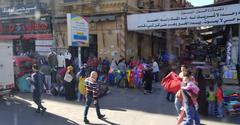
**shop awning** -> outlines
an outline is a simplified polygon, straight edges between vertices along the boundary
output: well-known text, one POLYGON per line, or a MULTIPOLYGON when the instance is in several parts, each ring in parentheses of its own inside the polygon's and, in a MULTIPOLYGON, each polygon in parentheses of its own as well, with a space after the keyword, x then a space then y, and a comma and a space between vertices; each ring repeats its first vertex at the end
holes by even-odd
POLYGON ((0 35, 0 40, 8 40, 19 39, 20 37, 20 35, 0 35))
POLYGON ((0 40, 7 40, 22 39, 31 39, 46 40, 52 40, 53 38, 52 34, 25 34, 23 35, 22 36, 24 37, 21 38, 21 35, 5 35, 0 35, 0 40))

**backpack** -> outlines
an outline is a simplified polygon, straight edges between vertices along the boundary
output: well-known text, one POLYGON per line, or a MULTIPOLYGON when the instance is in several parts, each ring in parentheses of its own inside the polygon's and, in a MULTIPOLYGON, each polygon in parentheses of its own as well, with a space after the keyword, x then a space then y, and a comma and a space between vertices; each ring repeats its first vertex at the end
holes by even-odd
POLYGON ((213 102, 215 101, 215 93, 210 91, 208 93, 208 98, 207 99, 208 101, 213 102))

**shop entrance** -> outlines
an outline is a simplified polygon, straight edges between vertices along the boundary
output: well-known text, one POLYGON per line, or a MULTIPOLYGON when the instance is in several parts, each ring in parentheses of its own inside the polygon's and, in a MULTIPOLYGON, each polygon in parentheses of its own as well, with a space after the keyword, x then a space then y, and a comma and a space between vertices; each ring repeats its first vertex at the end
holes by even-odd
POLYGON ((15 39, 17 40, 13 40, 13 52, 14 56, 30 56, 31 54, 31 53, 35 52, 35 40, 33 39, 28 40, 20 39, 15 39))

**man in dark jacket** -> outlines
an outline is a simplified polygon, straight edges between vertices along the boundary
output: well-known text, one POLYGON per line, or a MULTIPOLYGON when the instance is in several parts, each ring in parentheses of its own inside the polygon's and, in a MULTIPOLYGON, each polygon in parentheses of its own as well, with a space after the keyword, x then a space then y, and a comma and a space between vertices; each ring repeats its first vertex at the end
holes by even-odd
POLYGON ((34 87, 33 92, 33 100, 37 105, 38 107, 36 111, 38 113, 40 113, 41 109, 43 113, 44 112, 46 111, 46 108, 42 106, 41 101, 41 96, 44 90, 44 85, 46 84, 45 82, 45 78, 43 73, 39 72, 39 68, 35 63, 32 67, 33 72, 34 72, 31 76, 31 83, 32 83, 34 87))

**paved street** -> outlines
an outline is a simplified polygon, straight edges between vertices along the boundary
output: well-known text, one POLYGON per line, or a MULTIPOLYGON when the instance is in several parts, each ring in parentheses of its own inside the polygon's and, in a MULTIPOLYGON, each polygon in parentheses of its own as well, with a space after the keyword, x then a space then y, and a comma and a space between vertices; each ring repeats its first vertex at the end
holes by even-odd
MULTIPOLYGON (((150 95, 144 95, 140 90, 130 89, 123 89, 111 88, 111 93, 101 99, 100 105, 102 109, 102 113, 106 115, 106 120, 101 120, 97 119, 95 109, 91 108, 89 111, 89 119, 93 125, 99 125, 175 125, 176 119, 176 115, 173 103, 167 102, 165 98, 166 93, 162 90, 161 90, 159 85, 155 83, 154 88, 154 93, 150 95)), ((26 94, 17 94, 16 98, 1 99, 0 104, 0 125, 76 125, 83 124, 83 120, 82 116, 84 107, 83 103, 71 102, 67 101, 62 97, 44 96, 44 105, 48 108, 46 114, 37 114, 34 109, 35 105, 32 101, 30 92, 26 94)), ((202 118, 202 124, 209 125, 235 125, 240 124, 240 117, 233 117, 231 118, 227 117, 222 119, 212 118, 202 118)))

